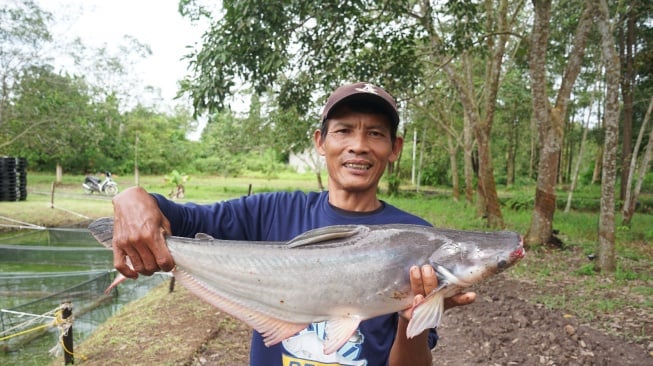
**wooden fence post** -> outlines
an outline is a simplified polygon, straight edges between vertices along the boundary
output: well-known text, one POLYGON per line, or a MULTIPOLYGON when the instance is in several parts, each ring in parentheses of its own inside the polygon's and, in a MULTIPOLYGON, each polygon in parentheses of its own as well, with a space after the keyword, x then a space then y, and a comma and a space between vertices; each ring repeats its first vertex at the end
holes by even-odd
POLYGON ((66 365, 74 364, 73 338, 72 311, 73 306, 71 301, 66 301, 62 303, 62 311, 61 316, 65 323, 69 322, 69 326, 65 327, 66 328, 65 332, 62 337, 62 341, 64 350, 64 360, 66 365))

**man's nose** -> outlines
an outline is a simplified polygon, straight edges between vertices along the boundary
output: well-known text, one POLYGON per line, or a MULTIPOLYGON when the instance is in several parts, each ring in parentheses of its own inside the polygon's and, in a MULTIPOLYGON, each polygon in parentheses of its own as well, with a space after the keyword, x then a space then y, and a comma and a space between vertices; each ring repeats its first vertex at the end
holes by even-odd
POLYGON ((369 143, 367 135, 364 131, 355 131, 352 135, 349 143, 349 147, 350 151, 356 153, 360 153, 368 151, 369 147, 369 143))

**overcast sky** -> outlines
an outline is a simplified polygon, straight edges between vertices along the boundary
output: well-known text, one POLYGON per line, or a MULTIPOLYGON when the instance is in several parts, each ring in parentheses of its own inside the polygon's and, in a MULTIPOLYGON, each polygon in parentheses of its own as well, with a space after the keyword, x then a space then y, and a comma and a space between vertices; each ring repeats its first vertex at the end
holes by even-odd
POLYGON ((179 60, 188 52, 184 47, 200 42, 203 28, 199 26, 193 26, 188 19, 182 18, 177 11, 178 0, 38 0, 39 5, 44 9, 53 13, 58 23, 51 30, 55 37, 63 37, 67 39, 81 38, 85 45, 99 48, 106 44, 109 50, 124 42, 123 37, 128 35, 151 47, 152 55, 136 65, 138 76, 145 84, 159 88, 165 101, 171 103, 176 91, 176 82, 186 75, 187 62, 179 60))

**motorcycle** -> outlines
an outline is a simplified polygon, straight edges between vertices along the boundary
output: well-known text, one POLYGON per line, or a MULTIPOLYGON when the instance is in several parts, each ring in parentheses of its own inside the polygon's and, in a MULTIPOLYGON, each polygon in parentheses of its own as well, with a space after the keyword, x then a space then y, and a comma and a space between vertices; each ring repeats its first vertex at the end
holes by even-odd
POLYGON ((85 193, 90 194, 95 192, 102 193, 113 196, 118 193, 118 186, 116 182, 111 179, 111 172, 105 172, 105 177, 104 181, 100 181, 100 179, 94 176, 86 176, 83 184, 82 185, 85 193))

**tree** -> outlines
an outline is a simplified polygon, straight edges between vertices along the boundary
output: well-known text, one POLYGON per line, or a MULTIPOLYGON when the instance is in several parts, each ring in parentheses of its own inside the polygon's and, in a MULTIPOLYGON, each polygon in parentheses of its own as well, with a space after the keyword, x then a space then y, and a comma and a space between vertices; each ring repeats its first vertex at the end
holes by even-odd
POLYGON ((580 71, 582 60, 584 56, 587 38, 591 28, 591 16, 592 0, 586 0, 581 14, 578 21, 572 47, 567 57, 567 62, 554 105, 550 105, 548 90, 548 79, 546 73, 547 49, 549 42, 551 10, 551 0, 533 0, 535 13, 531 35, 531 46, 529 56, 533 110, 533 118, 538 128, 540 145, 534 208, 529 229, 524 238, 525 245, 544 244, 554 242, 552 235, 552 226, 556 205, 555 189, 557 181, 559 162, 563 136, 563 126, 573 85, 580 71))
POLYGON ((31 66, 36 66, 43 63, 39 52, 43 47, 43 45, 52 39, 46 23, 51 19, 51 14, 41 10, 33 0, 26 0, 3 5, 0 9, 0 131, 4 130, 7 118, 6 114, 13 91, 14 86, 23 70, 31 66))
MULTIPOLYGON (((623 206, 623 214, 622 225, 629 226, 635 211, 636 203, 640 193, 643 181, 653 154, 653 128, 650 129, 649 135, 649 139, 641 160, 636 153, 631 158, 631 164, 629 168, 629 173, 626 186, 626 195, 623 206), (632 186, 636 170, 638 175, 634 189, 632 186), (637 169, 637 163, 639 159, 639 169, 637 169)), ((635 153, 639 151, 642 140, 646 132, 651 115, 653 111, 653 97, 652 97, 643 121, 634 149, 635 153)))
POLYGON ((111 133, 107 138, 114 144, 112 159, 120 170, 129 171, 134 163, 134 145, 137 135, 139 140, 138 157, 139 171, 149 174, 160 174, 187 167, 193 150, 192 143, 185 138, 192 123, 190 112, 182 108, 178 108, 170 115, 142 105, 138 105, 121 116, 120 125, 112 128, 111 133))
POLYGON ((97 144, 101 137, 93 125, 93 111, 86 85, 82 79, 53 73, 50 67, 31 67, 24 70, 12 91, 11 116, 5 123, 2 134, 6 137, 2 147, 11 152, 50 167, 60 164, 65 168, 73 166, 86 166, 88 160, 93 160, 97 144))
MULTIPOLYGON (((483 195, 483 214, 491 227, 503 227, 503 221, 494 182, 490 143, 490 135, 501 77, 503 60, 508 46, 512 28, 518 27, 523 1, 514 2, 486 0, 480 4, 467 0, 433 4, 429 1, 390 0, 384 1, 337 2, 317 1, 312 2, 276 1, 223 1, 223 10, 213 18, 218 19, 204 36, 202 48, 191 56, 193 75, 183 82, 183 90, 190 94, 196 113, 219 110, 225 107, 226 98, 235 93, 234 85, 251 85, 254 93, 275 92, 281 108, 293 107, 301 115, 309 115, 330 91, 345 80, 364 80, 380 84, 395 93, 399 100, 408 100, 430 88, 429 80, 423 77, 425 70, 443 69, 457 91, 479 149, 479 190, 483 195)), ((202 14, 206 11, 193 1, 182 1, 181 6, 183 14, 202 14)))
POLYGON ((596 268, 601 271, 614 272, 616 268, 615 249, 615 184, 617 173, 617 149, 619 137, 619 116, 620 108, 619 97, 620 75, 620 64, 613 34, 613 29, 610 24, 610 17, 606 0, 600 0, 593 5, 597 22, 597 27, 601 36, 601 48, 605 67, 606 87, 605 117, 604 121, 605 133, 603 160, 603 170, 601 188, 601 200, 598 233, 598 258, 596 268))

